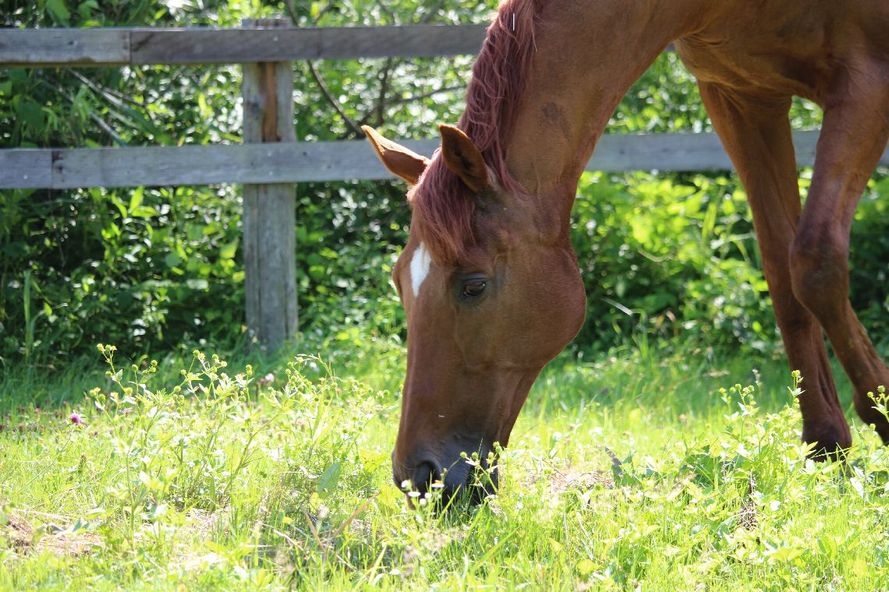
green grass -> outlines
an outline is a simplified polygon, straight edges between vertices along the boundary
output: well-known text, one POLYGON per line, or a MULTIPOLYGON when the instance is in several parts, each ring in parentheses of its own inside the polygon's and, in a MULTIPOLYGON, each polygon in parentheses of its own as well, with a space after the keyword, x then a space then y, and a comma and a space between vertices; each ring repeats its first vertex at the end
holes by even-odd
POLYGON ((319 357, 289 356, 228 364, 209 354, 182 361, 123 363, 113 348, 105 348, 106 375, 83 368, 59 379, 7 378, 3 381, 0 451, 0 590, 31 590, 526 589, 535 590, 888 590, 889 582, 889 454, 867 427, 855 424, 855 445, 846 463, 812 463, 799 442, 793 379, 778 361, 754 367, 749 359, 715 360, 703 353, 643 344, 591 362, 564 356, 543 372, 501 458, 502 483, 499 495, 478 508, 440 514, 424 506, 412 511, 390 480, 389 456, 397 425, 402 352, 397 345, 352 339, 319 357))

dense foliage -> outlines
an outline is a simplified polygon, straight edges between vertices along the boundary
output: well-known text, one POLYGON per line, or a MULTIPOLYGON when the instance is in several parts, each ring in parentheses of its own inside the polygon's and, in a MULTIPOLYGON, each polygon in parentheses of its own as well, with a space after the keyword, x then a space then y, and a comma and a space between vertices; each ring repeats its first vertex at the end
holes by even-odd
MULTIPOLYGON (((227 186, 0 192, 0 366, 24 361, 45 366, 58 365, 102 342, 113 342, 130 351, 163 351, 205 342, 228 348, 243 339, 243 272, 240 247, 240 188, 227 186)), ((574 236, 589 295, 588 321, 577 343, 580 348, 607 348, 637 334, 688 335, 709 346, 772 350, 777 342, 742 192, 733 178, 721 175, 635 173, 624 175, 589 174, 582 179, 574 220, 574 236)), ((239 69, 233 66, 82 69, 11 69, 0 72, 0 148, 240 142, 239 69)), ((400 183, 308 183, 298 187, 298 280, 302 330, 348 341, 355 330, 396 335, 402 328, 401 312, 387 276, 406 235, 409 217, 400 183)), ((369 123, 396 137, 430 137, 437 123, 459 118, 471 57, 445 59, 329 61, 296 64, 296 132, 301 140, 358 138, 360 124, 369 123)), ((496 2, 398 0, 386 3, 357 0, 330 2, 113 2, 46 0, 35 3, 2 0, 0 27, 237 25, 242 18, 285 14, 301 27, 422 22, 485 22, 496 2)), ((666 54, 635 85, 613 118, 612 132, 628 133, 707 129, 708 124, 693 83, 673 54, 666 54)), ((886 224, 886 181, 879 180, 865 198, 856 233, 854 300, 879 338, 889 333, 884 283, 889 252, 886 224)), ((801 102, 793 110, 796 127, 817 124, 817 113, 801 102)))
MULTIPOLYGON (((237 261, 239 205, 235 188, 170 187, 155 189, 87 189, 75 191, 5 191, 0 194, 0 326, 0 358, 10 361, 23 358, 32 362, 55 363, 94 347, 98 341, 113 340, 133 348, 168 347, 186 340, 229 339, 238 330, 242 298, 240 265, 237 261)), ((230 93, 239 86, 237 68, 169 68, 131 69, 12 69, 0 73, 0 140, 3 146, 76 146, 201 143, 238 140, 237 104, 230 93)), ((110 3, 56 1, 36 4, 16 2, 0 11, 5 26, 47 27, 52 26, 172 25, 190 23, 191 12, 174 14, 160 2, 110 3)))

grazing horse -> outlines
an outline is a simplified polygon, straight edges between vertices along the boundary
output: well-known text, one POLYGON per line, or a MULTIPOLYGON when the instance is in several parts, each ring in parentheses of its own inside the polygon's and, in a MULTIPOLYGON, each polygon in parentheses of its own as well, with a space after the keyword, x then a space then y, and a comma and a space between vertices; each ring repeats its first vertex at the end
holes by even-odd
POLYGON ((440 126, 441 148, 430 161, 366 129, 367 137, 385 166, 408 183, 412 218, 410 237, 392 273, 407 315, 407 365, 399 430, 393 457, 394 480, 424 492, 438 480, 448 496, 472 483, 475 463, 466 463, 465 454, 479 453, 483 463, 496 444, 507 445, 514 422, 538 373, 576 334, 584 318, 585 296, 569 235, 569 219, 578 180, 610 116, 630 86, 671 42, 696 81, 712 122, 746 189, 774 309, 791 368, 801 371, 805 393, 799 398, 803 437, 817 457, 834 457, 851 445, 851 435, 839 403, 822 332, 826 333, 853 386, 855 411, 889 443, 889 423, 867 395, 889 382, 889 372, 849 304, 847 254, 853 210, 889 139, 889 3, 875 0, 718 0, 508 0, 501 5, 474 66, 464 113, 457 127, 440 126), (792 95, 805 97, 823 108, 823 121, 808 198, 802 206, 788 114, 792 95))

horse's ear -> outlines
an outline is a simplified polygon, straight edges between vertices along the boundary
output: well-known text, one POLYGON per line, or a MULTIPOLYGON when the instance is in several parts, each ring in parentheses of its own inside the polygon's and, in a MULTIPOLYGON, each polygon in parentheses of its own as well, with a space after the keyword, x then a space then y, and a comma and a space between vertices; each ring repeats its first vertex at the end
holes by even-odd
POLYGON ((460 177, 470 190, 478 194, 490 188, 490 184, 487 167, 481 153, 468 136, 462 131, 456 127, 447 125, 441 125, 440 130, 442 142, 441 147, 442 156, 447 167, 455 174, 460 177))
POLYGON ((379 159, 389 171, 406 181, 411 186, 416 185, 420 177, 425 170, 429 163, 428 159, 400 145, 385 138, 370 126, 361 126, 379 159))

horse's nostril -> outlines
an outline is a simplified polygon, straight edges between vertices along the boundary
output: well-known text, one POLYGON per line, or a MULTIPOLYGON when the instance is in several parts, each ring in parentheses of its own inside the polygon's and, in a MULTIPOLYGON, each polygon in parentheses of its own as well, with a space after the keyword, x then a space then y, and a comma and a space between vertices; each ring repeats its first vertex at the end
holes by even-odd
POLYGON ((424 493, 428 492, 432 484, 437 481, 441 481, 441 473, 435 464, 429 461, 425 461, 417 465, 414 471, 412 479, 412 483, 417 492, 424 493))

